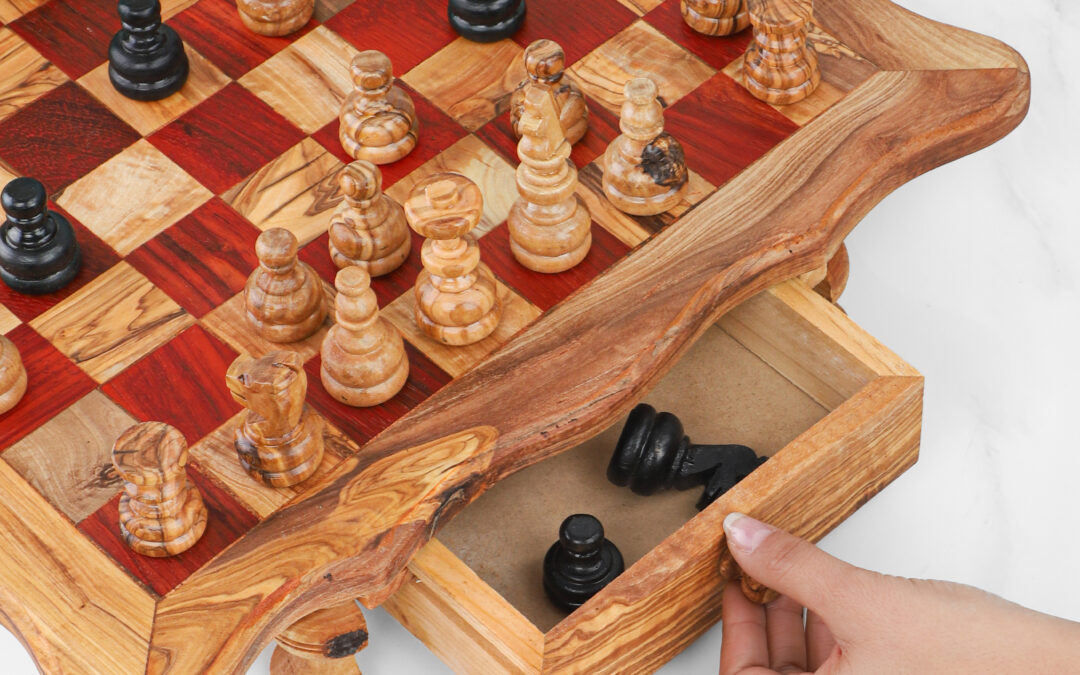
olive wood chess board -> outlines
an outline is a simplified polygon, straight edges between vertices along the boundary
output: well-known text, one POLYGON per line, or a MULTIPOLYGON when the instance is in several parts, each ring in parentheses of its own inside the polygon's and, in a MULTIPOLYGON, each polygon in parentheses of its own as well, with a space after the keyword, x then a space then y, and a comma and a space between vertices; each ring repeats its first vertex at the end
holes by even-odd
MULTIPOLYGON (((718 619, 720 588, 737 573, 726 554, 720 522, 736 508, 817 540, 916 460, 922 378, 801 282, 801 274, 816 283, 858 220, 887 193, 922 172, 985 146, 1009 132, 1026 114, 1030 79, 1021 56, 997 41, 920 18, 884 0, 817 0, 812 35, 824 81, 807 101, 780 108, 759 102, 739 82, 749 31, 725 39, 697 35, 682 24, 677 0, 530 0, 525 26, 513 39, 483 46, 455 38, 438 0, 319 0, 311 24, 288 38, 263 38, 243 29, 230 0, 163 0, 164 16, 186 42, 192 70, 184 90, 156 104, 128 101, 110 89, 105 62, 107 42, 119 25, 112 0, 0 0, 0 179, 34 175, 77 229, 85 261, 77 280, 59 294, 31 298, 0 289, 0 330, 20 348, 30 379, 26 397, 0 421, 0 621, 19 636, 45 672, 162 673, 241 672, 262 647, 299 617, 352 598, 387 607, 458 670, 629 672, 656 668, 718 619), (329 421, 327 454, 317 476, 291 490, 260 488, 240 468, 229 440, 241 413, 224 386, 224 370, 237 354, 269 351, 242 319, 242 290, 260 230, 286 226, 305 244, 300 254, 328 283, 333 277, 326 231, 346 157, 337 142, 337 109, 350 84, 347 65, 358 49, 386 52, 418 109, 421 141, 408 158, 382 168, 388 195, 401 201, 415 182, 434 171, 458 171, 477 181, 486 199, 480 250, 499 281, 505 312, 497 333, 477 345, 453 349, 423 338, 410 319, 420 245, 400 270, 372 282, 383 313, 405 336, 412 372, 402 393, 375 409, 346 409, 324 393, 318 379, 320 334, 291 347, 306 358, 310 404, 329 421), (497 540, 478 545, 469 528, 516 527, 486 505, 527 478, 533 492, 560 474, 513 473, 583 443, 618 422, 703 335, 734 350, 714 364, 747 363, 746 385, 788 416, 777 424, 760 397, 738 419, 778 428, 759 441, 771 460, 697 516, 675 504, 659 529, 640 536, 625 575, 568 618, 545 616, 524 591, 494 590, 501 570, 474 569, 497 540), (590 131, 572 152, 593 220, 593 250, 577 268, 551 277, 526 271, 509 254, 505 218, 515 198, 515 151, 506 111, 510 91, 523 76, 523 46, 545 36, 565 47, 569 74, 590 99, 590 131), (190 474, 210 509, 206 536, 191 550, 167 560, 136 556, 120 540, 117 513, 120 485, 109 467, 109 448, 121 430, 140 419, 169 422, 191 443, 190 474), (640 218, 618 213, 601 197, 598 158, 617 133, 622 84, 637 74, 655 78, 666 108, 667 130, 684 144, 692 179, 684 203, 663 216, 640 218), (428 541, 456 514, 493 485, 493 492, 446 529, 446 543, 428 541)), ((560 464, 570 477, 596 463, 586 445, 560 464)), ((742 399, 727 395, 714 415, 734 416, 742 399)), ((546 514, 552 538, 566 509, 546 514)))

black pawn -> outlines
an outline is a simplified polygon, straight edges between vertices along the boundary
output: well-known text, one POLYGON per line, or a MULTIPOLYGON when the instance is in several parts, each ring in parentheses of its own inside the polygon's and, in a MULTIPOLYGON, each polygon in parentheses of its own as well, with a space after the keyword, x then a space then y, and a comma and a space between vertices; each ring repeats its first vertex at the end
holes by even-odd
POLYGON ((457 33, 470 40, 477 42, 492 42, 511 37, 522 25, 525 15, 525 0, 448 0, 448 14, 451 25, 457 33))
POLYGON ((72 225, 63 216, 47 209, 46 192, 42 183, 32 178, 22 177, 10 181, 3 189, 0 201, 7 220, 0 228, 0 280, 16 291, 28 294, 41 294, 54 292, 64 287, 75 277, 80 268, 81 256, 72 225))
POLYGON ((624 571, 624 562, 621 554, 612 542, 606 539, 600 521, 593 516, 585 514, 576 514, 565 519, 560 527, 559 540, 550 547, 543 561, 543 581, 545 590, 552 601, 562 609, 572 611, 579 607, 624 571))
POLYGON ((182 41, 174 29, 161 23, 160 0, 119 0, 118 9, 123 28, 113 36, 108 51, 110 79, 115 89, 128 98, 145 101, 162 99, 179 90, 188 78, 189 65, 182 41))

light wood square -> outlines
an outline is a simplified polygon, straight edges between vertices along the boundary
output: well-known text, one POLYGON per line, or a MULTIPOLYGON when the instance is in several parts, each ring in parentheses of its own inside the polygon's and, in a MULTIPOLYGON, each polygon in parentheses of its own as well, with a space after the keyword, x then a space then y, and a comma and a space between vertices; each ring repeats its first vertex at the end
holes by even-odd
POLYGON ((509 39, 487 44, 475 43, 460 37, 404 75, 402 79, 470 131, 474 131, 492 119, 508 110, 510 94, 526 76, 523 59, 523 49, 509 39))
POLYGON ((107 106, 110 110, 137 130, 141 135, 146 136, 176 119, 199 103, 208 98, 228 84, 230 79, 211 62, 189 46, 185 44, 190 70, 188 78, 181 89, 168 97, 157 101, 138 101, 125 97, 114 88, 109 79, 107 62, 103 63, 79 79, 79 83, 107 106))
POLYGON ((161 0, 162 19, 166 21, 176 15, 190 7, 195 5, 200 0, 161 0))
POLYGON ((209 199, 213 194, 147 141, 141 139, 68 187, 57 203, 122 255, 126 255, 166 229, 209 199))
POLYGON ((100 391, 96 389, 66 409, 4 452, 3 458, 58 509, 76 523, 94 512, 122 489, 121 480, 112 467, 111 452, 116 437, 138 421, 100 391))
POLYGON ((223 199, 261 230, 282 227, 292 232, 302 245, 316 238, 328 229, 333 211, 342 200, 338 175, 344 165, 318 143, 308 137, 222 195, 223 199))
POLYGON ((342 103, 353 87, 350 72, 350 62, 359 51, 335 33, 321 25, 237 80, 243 85, 308 134, 314 133, 338 116, 342 103))
POLYGON ((3 27, 0 31, 0 120, 7 118, 32 101, 68 80, 61 71, 9 28, 3 27))
POLYGON ((620 4, 621 4, 629 9, 639 16, 642 16, 658 6, 664 2, 664 0, 619 0, 620 4))
POLYGON ((194 323, 194 319, 175 303, 172 299, 126 262, 121 261, 87 285, 31 322, 31 326, 99 383, 109 380, 140 358, 162 345, 194 323))
POLYGON ((12 22, 29 12, 46 3, 49 0, 0 0, 0 20, 7 24, 12 22))
POLYGON ((415 295, 411 290, 403 294, 381 310, 381 314, 395 325, 407 340, 452 377, 457 377, 468 370, 496 349, 511 339, 514 335, 534 321, 542 314, 541 310, 496 279, 503 310, 499 325, 493 333, 482 341, 466 346, 449 346, 430 338, 419 329, 415 320, 415 295))
POLYGON ((466 176, 479 186, 484 201, 484 208, 481 220, 471 233, 475 236, 480 237, 504 222, 518 196, 515 168, 476 136, 469 134, 389 188, 385 193, 399 203, 405 203, 413 186, 432 174, 443 172, 455 172, 466 176))
POLYGON ((570 67, 569 71, 587 96, 617 115, 624 100, 624 87, 627 81, 636 77, 649 77, 658 85, 660 97, 668 107, 702 84, 716 73, 713 68, 642 20, 638 20, 570 67))
POLYGON ((0 163, 0 185, 5 185, 11 180, 18 177, 12 170, 1 162, 0 163))
POLYGON ((19 318, 11 312, 8 308, 1 304, 0 305, 0 334, 5 334, 17 327, 21 322, 19 318))

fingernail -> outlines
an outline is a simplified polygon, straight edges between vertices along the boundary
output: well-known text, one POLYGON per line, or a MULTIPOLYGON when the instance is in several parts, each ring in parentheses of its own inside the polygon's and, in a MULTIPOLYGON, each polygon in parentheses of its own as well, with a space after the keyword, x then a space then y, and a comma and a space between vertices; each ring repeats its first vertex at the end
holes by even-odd
POLYGON ((751 553, 771 534, 775 531, 773 527, 739 512, 732 512, 726 516, 723 525, 728 541, 728 547, 734 548, 743 553, 751 553))

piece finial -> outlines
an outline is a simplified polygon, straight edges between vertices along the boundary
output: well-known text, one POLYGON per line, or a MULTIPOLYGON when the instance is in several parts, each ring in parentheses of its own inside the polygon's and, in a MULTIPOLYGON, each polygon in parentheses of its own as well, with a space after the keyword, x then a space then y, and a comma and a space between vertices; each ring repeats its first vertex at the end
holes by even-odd
POLYGON ((346 197, 355 201, 369 201, 378 196, 382 190, 382 175, 376 165, 366 160, 356 160, 347 165, 340 175, 339 184, 343 193, 346 197))
POLYGON ((524 61, 527 72, 531 79, 552 84, 561 80, 564 74, 565 64, 565 56, 563 48, 552 40, 546 39, 539 39, 530 44, 525 50, 524 61))
POLYGON ((358 53, 351 62, 351 72, 353 80, 356 86, 369 93, 381 93, 388 89, 393 82, 392 67, 391 61, 387 55, 377 50, 368 50, 358 53))

